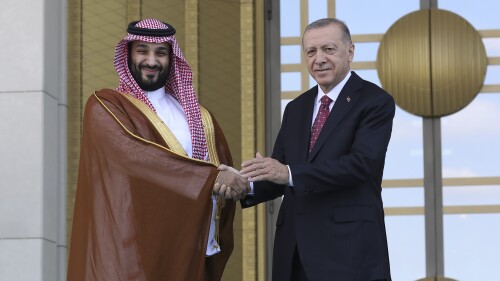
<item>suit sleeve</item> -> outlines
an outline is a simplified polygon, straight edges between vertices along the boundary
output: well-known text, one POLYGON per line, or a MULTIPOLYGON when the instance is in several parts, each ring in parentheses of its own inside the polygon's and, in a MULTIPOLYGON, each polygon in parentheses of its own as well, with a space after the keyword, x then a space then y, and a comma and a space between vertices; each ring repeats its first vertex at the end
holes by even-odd
MULTIPOLYGON (((254 194, 245 197, 241 202, 242 209, 243 208, 254 206, 260 203, 276 199, 284 194, 284 188, 287 186, 277 184, 267 181, 262 181, 260 182, 254 182, 254 194)), ((285 109, 283 117, 283 122, 277 137, 273 151, 272 157, 280 162, 280 163, 285 164, 286 162, 284 150, 283 133, 283 128, 287 120, 288 106, 285 109)))

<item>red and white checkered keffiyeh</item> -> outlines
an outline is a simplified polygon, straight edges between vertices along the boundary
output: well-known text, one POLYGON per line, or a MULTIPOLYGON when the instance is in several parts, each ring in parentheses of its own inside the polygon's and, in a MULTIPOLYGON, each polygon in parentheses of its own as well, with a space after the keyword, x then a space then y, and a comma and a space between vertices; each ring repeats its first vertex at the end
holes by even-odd
MULTIPOLYGON (((186 114, 191 135, 193 151, 193 158, 200 159, 204 159, 207 154, 207 147, 202 122, 201 113, 198 101, 194 91, 192 77, 192 72, 183 55, 174 36, 159 37, 153 36, 136 35, 128 33, 126 37, 118 43, 115 49, 114 66, 119 76, 120 84, 116 90, 133 96, 143 102, 156 112, 153 106, 147 97, 145 93, 136 82, 131 73, 128 66, 128 43, 132 41, 142 41, 152 43, 159 43, 168 42, 172 47, 170 66, 170 70, 165 87, 167 94, 171 94, 180 104, 186 114)), ((138 22, 135 27, 151 29, 168 29, 169 27, 159 20, 153 19, 145 19, 138 22)))

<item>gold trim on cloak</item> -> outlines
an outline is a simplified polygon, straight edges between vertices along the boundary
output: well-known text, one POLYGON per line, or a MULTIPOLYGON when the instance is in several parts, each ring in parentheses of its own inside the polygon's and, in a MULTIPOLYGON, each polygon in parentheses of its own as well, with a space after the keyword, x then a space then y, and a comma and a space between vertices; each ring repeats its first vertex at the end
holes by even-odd
MULTIPOLYGON (((210 162, 193 158, 188 157, 186 152, 182 153, 175 151, 170 147, 166 147, 157 143, 147 140, 141 137, 136 135, 126 128, 115 115, 94 92, 94 94, 93 94, 98 101, 105 109, 117 122, 125 131, 133 137, 143 142, 156 146, 160 148, 168 151, 177 155, 195 162, 206 163, 216 166, 215 164, 210 162)), ((119 93, 125 96, 130 96, 125 94, 121 93, 119 93)), ((145 106, 150 110, 149 107, 145 106)), ((157 114, 153 112, 155 115, 157 114)), ((154 122, 153 125, 155 125, 154 122)), ((181 150, 184 151, 184 149, 181 150)))
MULTIPOLYGON (((168 127, 154 111, 140 100, 128 94, 117 92, 121 94, 146 116, 151 123, 160 134, 168 146, 168 148, 142 138, 134 134, 128 130, 94 92, 94 95, 101 104, 114 118, 128 133, 148 143, 160 146, 174 153, 194 161, 207 162, 205 161, 189 157, 180 143, 168 127)), ((200 105, 200 108, 205 136, 209 157, 209 162, 217 167, 221 164, 217 153, 215 133, 213 121, 211 115, 207 109, 200 105)), ((219 241, 219 229, 221 210, 225 205, 225 199, 220 196, 216 196, 217 205, 215 217, 216 226, 215 231, 215 238, 218 243, 219 241)))
POLYGON ((144 114, 160 134, 167 144, 169 148, 177 154, 184 156, 188 156, 186 152, 175 136, 168 127, 154 111, 149 107, 141 101, 134 97, 130 95, 122 93, 122 95, 126 98, 144 114))
MULTIPOLYGON (((208 151, 210 160, 218 166, 220 165, 220 163, 217 152, 216 148, 216 144, 215 133, 213 122, 211 115, 206 108, 200 105, 200 108, 202 117, 202 121, 204 129, 208 151)), ((218 243, 219 241, 219 224, 220 220, 221 210, 225 205, 225 199, 220 196, 216 196, 217 205, 215 217, 216 226, 215 233, 215 238, 218 243)))

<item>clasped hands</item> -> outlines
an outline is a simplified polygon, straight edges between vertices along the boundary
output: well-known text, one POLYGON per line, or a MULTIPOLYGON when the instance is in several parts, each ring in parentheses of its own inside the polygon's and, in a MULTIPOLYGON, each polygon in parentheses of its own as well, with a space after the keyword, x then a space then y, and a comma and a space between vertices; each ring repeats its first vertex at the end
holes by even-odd
POLYGON ((213 194, 229 199, 238 200, 243 199, 250 190, 249 184, 247 180, 241 176, 239 171, 232 167, 223 164, 218 167, 218 170, 220 170, 213 188, 213 194))
POLYGON ((257 152, 255 158, 246 161, 242 163, 242 170, 239 171, 232 167, 225 165, 221 165, 217 168, 222 172, 220 172, 213 189, 214 194, 222 196, 227 199, 239 200, 244 198, 250 190, 249 182, 262 181, 270 181, 279 184, 287 184, 289 180, 289 172, 287 166, 272 158, 268 157, 263 157, 257 152))

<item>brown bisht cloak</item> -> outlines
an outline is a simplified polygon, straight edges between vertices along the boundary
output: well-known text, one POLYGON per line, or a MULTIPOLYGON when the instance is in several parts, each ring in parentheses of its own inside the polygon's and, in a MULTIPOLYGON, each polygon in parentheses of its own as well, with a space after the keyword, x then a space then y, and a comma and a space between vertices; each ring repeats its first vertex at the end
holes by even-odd
MULTIPOLYGON (((136 107, 130 98, 113 90, 106 89, 97 92, 89 98, 85 108, 80 160, 68 270, 68 281, 207 281, 220 280, 225 266, 233 248, 233 237, 232 226, 234 217, 235 203, 227 199, 220 215, 219 232, 220 253, 206 259, 205 255, 212 208, 212 190, 218 171, 215 164, 194 159, 172 151, 167 144, 165 138, 143 112, 136 107)), ((221 163, 232 165, 228 146, 220 128, 213 119, 213 136, 207 135, 207 146, 212 145, 221 163)))

